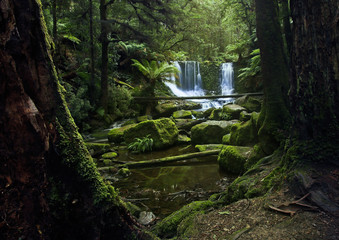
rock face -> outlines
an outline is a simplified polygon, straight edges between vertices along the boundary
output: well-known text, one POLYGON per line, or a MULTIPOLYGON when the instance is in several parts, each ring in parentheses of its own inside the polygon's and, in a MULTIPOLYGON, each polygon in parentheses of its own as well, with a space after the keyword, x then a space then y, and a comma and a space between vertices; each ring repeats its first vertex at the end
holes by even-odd
POLYGON ((131 125, 127 125, 120 128, 115 128, 109 131, 108 136, 109 143, 110 142, 116 143, 118 144, 124 141, 123 135, 124 137, 124 132, 130 128, 131 128, 137 125, 135 124, 129 124, 131 125))
POLYGON ((222 113, 224 115, 228 115, 228 119, 239 119, 240 115, 241 112, 246 110, 246 109, 238 105, 234 104, 228 104, 223 106, 222 113))
POLYGON ((174 117, 172 118, 179 119, 192 119, 192 112, 188 110, 178 110, 180 111, 175 111, 172 116, 174 117))
POLYGON ((200 123, 204 122, 203 120, 189 119, 175 119, 175 123, 178 129, 187 130, 185 131, 190 131, 192 127, 200 123))
POLYGON ((218 158, 218 162, 221 169, 225 170, 232 173, 238 174, 242 173, 245 169, 245 164, 247 160, 250 156, 253 150, 254 149, 250 147, 230 146, 224 146, 219 154, 218 158))
POLYGON ((124 139, 127 145, 135 140, 135 138, 142 138, 148 135, 153 139, 153 149, 162 149, 171 146, 177 142, 178 138, 178 130, 176 126, 172 120, 168 118, 163 118, 161 119, 144 121, 128 129, 124 133, 124 139))
POLYGON ((205 144, 222 143, 222 139, 224 135, 228 134, 231 130, 232 125, 238 122, 239 121, 234 120, 232 121, 207 121, 203 123, 199 124, 195 126, 191 129, 191 135, 192 143, 195 144, 205 144))
POLYGON ((260 112, 262 103, 262 99, 261 98, 257 98, 251 97, 246 95, 246 96, 241 97, 235 100, 235 104, 237 104, 245 108, 249 112, 260 112))
POLYGON ((258 142, 258 137, 257 135, 259 127, 258 124, 258 120, 259 114, 254 112, 253 112, 250 120, 244 123, 238 123, 232 126, 229 142, 231 145, 246 146, 252 146, 256 143, 258 142))

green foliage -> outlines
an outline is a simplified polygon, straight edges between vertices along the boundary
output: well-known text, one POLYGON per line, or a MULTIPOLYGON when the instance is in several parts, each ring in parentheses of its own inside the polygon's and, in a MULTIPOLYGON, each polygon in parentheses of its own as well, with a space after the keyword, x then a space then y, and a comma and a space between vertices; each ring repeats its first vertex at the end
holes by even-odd
POLYGON ((259 75, 261 70, 261 66, 260 49, 256 49, 251 52, 251 57, 248 62, 248 66, 239 70, 240 74, 238 76, 239 81, 247 87, 255 89, 261 86, 262 84, 261 78, 254 78, 259 75))
POLYGON ((64 84, 65 90, 66 88, 65 98, 67 102, 67 105, 75 122, 80 129, 80 130, 84 131, 89 130, 89 126, 86 122, 89 113, 93 108, 87 98, 87 86, 80 86, 79 88, 75 88, 70 85, 70 84, 65 82, 64 84))
POLYGON ((154 81, 166 79, 165 78, 170 76, 170 74, 179 72, 178 71, 178 69, 173 65, 166 62, 164 62, 158 63, 157 61, 153 60, 149 62, 148 60, 144 59, 140 62, 135 59, 131 59, 135 63, 131 65, 134 66, 152 83, 156 83, 154 81))
POLYGON ((129 150, 137 152, 141 152, 152 151, 153 145, 153 140, 150 136, 150 135, 145 136, 147 137, 141 138, 135 138, 135 141, 129 144, 128 147, 129 150))
POLYGON ((124 86, 116 86, 112 87, 112 85, 109 89, 109 94, 108 111, 113 114, 119 118, 124 118, 134 116, 135 114, 131 107, 133 98, 132 97, 131 92, 124 86))

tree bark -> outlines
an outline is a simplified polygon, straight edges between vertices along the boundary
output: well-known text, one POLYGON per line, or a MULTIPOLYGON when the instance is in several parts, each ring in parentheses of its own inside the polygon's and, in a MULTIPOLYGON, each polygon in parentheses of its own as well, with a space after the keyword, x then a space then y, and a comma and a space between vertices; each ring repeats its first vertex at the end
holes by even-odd
POLYGON ((58 81, 54 66, 49 52, 50 44, 46 26, 42 19, 40 1, 34 0, 21 1, 17 0, 2 0, 0 6, 0 163, 0 189, 1 193, 0 206, 0 239, 107 239, 144 238, 142 233, 137 229, 134 221, 123 207, 113 187, 105 184, 97 171, 69 112, 63 97, 61 93, 62 89, 58 81))
POLYGON ((321 146, 325 146, 325 142, 330 142, 338 144, 339 134, 339 69, 339 2, 336 0, 309 0, 305 1, 299 0, 291 0, 291 7, 293 22, 293 48, 292 63, 293 69, 291 83, 290 96, 293 112, 293 125, 291 137, 298 140, 307 141, 319 142, 321 146))
POLYGON ((256 12, 257 32, 258 42, 260 49, 262 73, 264 92, 264 101, 259 120, 261 127, 258 134, 261 147, 266 154, 270 154, 279 146, 279 142, 283 139, 281 133, 288 127, 289 117, 287 90, 288 90, 288 77, 289 73, 287 65, 286 57, 284 53, 281 29, 278 17, 278 8, 277 1, 260 0, 256 0, 256 12))
POLYGON ((100 9, 101 31, 100 39, 101 43, 101 105, 104 109, 106 114, 108 113, 108 50, 109 42, 107 36, 108 38, 107 17, 107 9, 106 0, 100 0, 100 9))

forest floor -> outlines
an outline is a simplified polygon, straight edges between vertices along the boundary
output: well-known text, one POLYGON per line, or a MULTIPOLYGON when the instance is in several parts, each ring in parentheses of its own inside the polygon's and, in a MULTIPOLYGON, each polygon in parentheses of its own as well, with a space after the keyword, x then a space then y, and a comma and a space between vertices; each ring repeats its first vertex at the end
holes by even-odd
MULTIPOLYGON (((282 187, 279 191, 269 194, 264 197, 260 197, 251 199, 244 199, 205 214, 197 215, 194 219, 190 239, 202 240, 206 239, 217 240, 221 239, 234 240, 258 240, 256 239, 287 240, 297 239, 304 240, 332 240, 339 239, 339 212, 335 211, 330 213, 323 210, 311 200, 311 195, 307 193, 304 197, 296 196, 287 185, 282 187)), ((326 186, 333 189, 331 199, 337 205, 339 199, 337 193, 339 189, 339 169, 327 168, 321 175, 321 181, 332 182, 326 186)), ((179 237, 178 239, 188 239, 179 237)), ((320 179, 314 179, 315 182, 320 179)))

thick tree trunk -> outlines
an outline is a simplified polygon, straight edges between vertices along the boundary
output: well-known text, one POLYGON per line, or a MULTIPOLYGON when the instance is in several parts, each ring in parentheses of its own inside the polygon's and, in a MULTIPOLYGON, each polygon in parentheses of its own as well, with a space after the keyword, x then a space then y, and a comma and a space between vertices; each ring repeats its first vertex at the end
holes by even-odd
MULTIPOLYGON (((288 0, 281 0, 281 8, 283 27, 285 40, 288 54, 288 56, 290 56, 292 49, 292 34, 290 20, 290 11, 289 7, 288 0)), ((287 58, 290 59, 290 57, 287 58)))
MULTIPOLYGON (((339 2, 336 0, 291 0, 291 7, 293 22, 293 48, 292 63, 293 69, 291 83, 290 96, 293 112, 293 127, 292 138, 298 140, 305 142, 310 141, 315 144, 307 144, 315 150, 322 147, 326 147, 329 152, 328 147, 334 144, 338 144, 333 148, 338 148, 339 130, 339 41, 339 2)), ((318 151, 317 155, 321 155, 318 151)))
POLYGON ((106 239, 143 238, 134 225, 134 221, 122 206, 118 197, 113 187, 105 184, 97 171, 93 162, 71 117, 61 93, 61 88, 56 76, 55 69, 48 50, 50 46, 46 27, 42 19, 40 1, 32 0, 23 1, 17 0, 2 0, 0 6, 0 144, 0 239, 106 239))
POLYGON ((107 37, 108 33, 107 24, 106 19, 107 21, 107 9, 106 0, 100 0, 100 10, 101 30, 101 34, 100 38, 101 44, 101 104, 105 111, 105 113, 108 113, 108 50, 109 42, 107 37))
POLYGON ((288 103, 287 105, 288 75, 289 75, 286 58, 283 48, 283 44, 280 26, 278 16, 278 8, 277 1, 260 0, 256 0, 256 11, 257 33, 260 50, 263 82, 264 88, 264 104, 259 119, 261 126, 259 133, 259 140, 262 150, 267 154, 269 154, 277 148, 281 139, 281 134, 286 127, 288 127, 289 118, 288 103))

